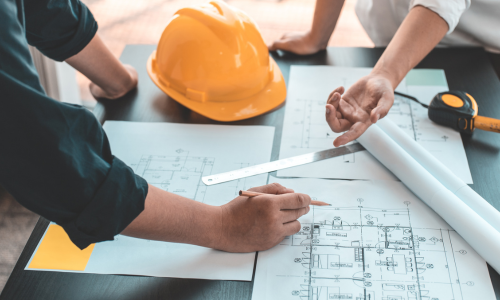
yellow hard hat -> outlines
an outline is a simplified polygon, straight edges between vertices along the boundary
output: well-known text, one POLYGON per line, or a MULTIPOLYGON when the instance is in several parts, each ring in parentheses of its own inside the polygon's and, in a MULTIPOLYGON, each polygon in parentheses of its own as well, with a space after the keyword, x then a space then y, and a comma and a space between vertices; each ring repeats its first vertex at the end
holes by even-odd
POLYGON ((148 73, 157 86, 175 100, 194 111, 209 118, 220 121, 234 121, 253 117, 271 110, 284 102, 286 95, 286 86, 279 67, 271 57, 256 24, 245 13, 220 1, 212 1, 207 4, 180 9, 175 14, 163 32, 156 51, 152 53, 147 62, 148 73))

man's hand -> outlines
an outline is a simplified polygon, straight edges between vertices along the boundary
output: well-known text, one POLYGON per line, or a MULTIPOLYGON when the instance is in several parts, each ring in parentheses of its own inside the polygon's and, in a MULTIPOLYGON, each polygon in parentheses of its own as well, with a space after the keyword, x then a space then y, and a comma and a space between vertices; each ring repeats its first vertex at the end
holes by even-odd
POLYGON ((222 228, 220 242, 216 248, 226 251, 233 252, 251 252, 255 251, 266 250, 278 244, 286 236, 292 235, 300 231, 301 225, 297 219, 310 211, 309 205, 312 199, 307 195, 297 193, 276 183, 250 189, 252 191, 270 194, 253 197, 238 197, 227 204, 222 206, 222 228))
POLYGON ((278 184, 271 184, 250 189, 253 191, 270 194, 253 197, 238 197, 223 206, 215 206, 209 205, 167 192, 150 185, 143 212, 124 229, 121 234, 139 238, 197 245, 232 252, 250 252, 269 249, 279 243, 286 236, 297 233, 301 227, 297 219, 309 211, 310 197, 306 195, 297 193, 278 184))
POLYGON ((136 87, 138 82, 138 77, 137 73, 133 67, 128 65, 124 65, 113 55, 100 38, 97 33, 86 47, 75 55, 67 59, 66 62, 86 76, 92 82, 89 87, 92 94, 96 99, 100 99, 104 98, 111 99, 116 99, 121 97, 136 87))
POLYGON ((335 27, 343 6, 345 0, 339 0, 335 1, 329 0, 316 0, 313 22, 311 29, 309 31, 302 33, 293 32, 284 34, 281 38, 268 47, 270 51, 282 50, 301 55, 306 55, 313 54, 321 50, 326 49, 329 40, 335 27))
POLYGON ((447 23, 438 14, 427 8, 418 5, 412 8, 372 71, 371 75, 361 78, 342 96, 344 89, 339 87, 331 93, 326 106, 326 120, 334 132, 346 132, 334 141, 334 146, 341 146, 357 138, 372 124, 387 114, 394 101, 394 90, 410 70, 418 64, 439 42, 449 29, 447 23))
POLYGON ((280 39, 275 41, 270 45, 268 47, 270 51, 282 50, 294 53, 300 55, 306 55, 313 54, 326 47, 321 48, 317 43, 312 40, 310 32, 292 32, 290 33, 285 33, 280 39))
POLYGON ((335 139, 334 146, 338 147, 356 139, 371 125, 387 115, 394 101, 394 93, 391 81, 382 75, 372 74, 362 78, 349 88, 343 96, 344 87, 339 87, 330 94, 326 107, 326 120, 332 130, 337 133, 347 131, 342 135, 335 139))
POLYGON ((123 65, 124 69, 127 71, 130 76, 129 77, 123 76, 124 78, 123 83, 120 90, 105 90, 93 82, 89 83, 89 88, 91 93, 94 98, 99 99, 105 98, 106 99, 116 99, 121 97, 136 87, 138 83, 138 75, 135 69, 130 65, 123 65))

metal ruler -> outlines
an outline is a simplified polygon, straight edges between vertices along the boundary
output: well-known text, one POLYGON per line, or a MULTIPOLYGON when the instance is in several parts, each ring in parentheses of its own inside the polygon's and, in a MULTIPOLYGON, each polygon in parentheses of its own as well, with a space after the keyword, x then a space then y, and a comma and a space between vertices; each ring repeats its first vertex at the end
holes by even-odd
POLYGON ((223 173, 203 177, 202 180, 206 185, 213 185, 234 180, 283 169, 306 164, 344 155, 366 150, 360 143, 353 143, 353 144, 331 149, 306 154, 257 165, 223 173))

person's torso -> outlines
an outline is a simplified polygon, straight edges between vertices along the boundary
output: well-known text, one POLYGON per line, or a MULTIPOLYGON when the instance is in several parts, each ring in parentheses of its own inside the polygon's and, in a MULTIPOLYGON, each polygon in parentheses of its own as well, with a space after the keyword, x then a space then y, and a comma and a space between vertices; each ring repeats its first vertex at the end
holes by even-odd
MULTIPOLYGON (((449 12, 449 14, 459 18, 458 25, 452 33, 446 35, 438 46, 482 46, 489 50, 496 51, 500 51, 500 0, 474 0, 466 11, 460 16, 453 12, 449 12)), ((413 0, 358 0, 356 6, 356 12, 359 19, 364 28, 376 46, 387 46, 408 13, 413 0)), ((449 0, 435 0, 436 3, 449 0)))

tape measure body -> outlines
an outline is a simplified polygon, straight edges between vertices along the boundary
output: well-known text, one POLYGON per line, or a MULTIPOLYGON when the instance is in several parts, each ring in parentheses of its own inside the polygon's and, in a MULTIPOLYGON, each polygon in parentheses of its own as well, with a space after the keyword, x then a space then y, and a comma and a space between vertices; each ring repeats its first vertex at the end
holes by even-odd
POLYGON ((431 120, 437 123, 454 129, 460 132, 472 134, 474 127, 474 119, 478 114, 477 104, 473 98, 466 93, 459 91, 447 91, 449 92, 438 93, 431 102, 428 109, 428 115, 431 120))

